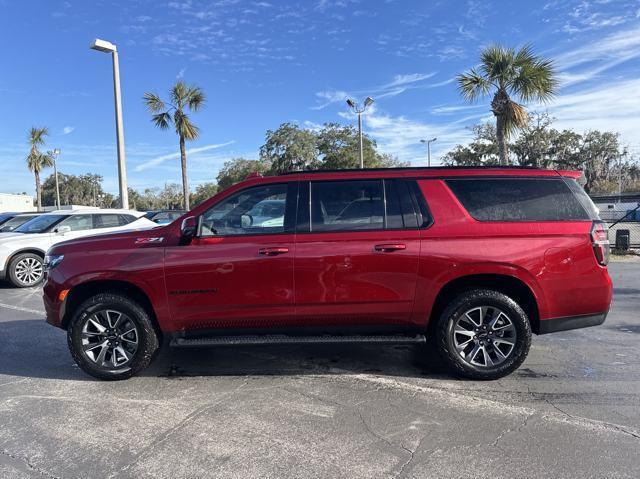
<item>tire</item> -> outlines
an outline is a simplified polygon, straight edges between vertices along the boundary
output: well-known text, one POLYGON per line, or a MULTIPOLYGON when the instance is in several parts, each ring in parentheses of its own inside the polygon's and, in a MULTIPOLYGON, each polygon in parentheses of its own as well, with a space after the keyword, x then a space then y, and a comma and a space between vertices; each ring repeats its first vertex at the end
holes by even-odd
POLYGON ((146 310, 130 298, 119 293, 101 293, 89 298, 80 305, 74 313, 67 329, 67 341, 72 357, 83 371, 96 378, 104 380, 121 380, 130 378, 144 369, 150 364, 159 348, 159 339, 150 317, 146 310))
POLYGON ((12 258, 8 265, 8 278, 10 283, 14 286, 20 288, 24 288, 36 286, 42 281, 44 269, 43 266, 43 257, 35 253, 21 253, 12 258))
POLYGON ((435 338, 438 351, 451 370, 457 375, 466 378, 482 380, 491 380, 501 378, 515 371, 525 360, 531 344, 531 329, 529 319, 521 307, 512 299, 504 294, 493 290, 477 289, 466 291, 454 298, 441 315, 436 326, 435 338))

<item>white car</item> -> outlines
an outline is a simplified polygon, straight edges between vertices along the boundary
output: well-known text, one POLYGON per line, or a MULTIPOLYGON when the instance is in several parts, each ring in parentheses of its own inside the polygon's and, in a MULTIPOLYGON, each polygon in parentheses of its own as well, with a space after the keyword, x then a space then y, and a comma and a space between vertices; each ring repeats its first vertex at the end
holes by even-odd
POLYGON ((0 279, 6 279, 16 287, 29 287, 38 284, 43 278, 43 264, 46 251, 53 245, 60 242, 81 237, 118 231, 153 228, 159 225, 143 217, 144 213, 134 211, 101 209, 60 210, 42 214, 17 227, 13 232, 0 234, 0 279))

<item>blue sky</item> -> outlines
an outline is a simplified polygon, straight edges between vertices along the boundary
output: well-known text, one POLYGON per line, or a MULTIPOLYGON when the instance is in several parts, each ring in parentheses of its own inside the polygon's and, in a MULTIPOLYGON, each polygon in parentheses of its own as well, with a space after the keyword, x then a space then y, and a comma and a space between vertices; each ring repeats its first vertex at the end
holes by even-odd
POLYGON ((192 118, 201 128, 201 139, 188 145, 191 186, 214 179, 223 161, 238 156, 256 159, 266 131, 288 120, 312 128, 325 122, 355 122, 344 104, 345 96, 373 96, 377 101, 364 119, 365 130, 377 140, 380 148, 416 165, 424 164, 427 151, 419 139, 438 136, 432 152, 435 158, 469 138, 468 126, 489 118, 488 101, 469 106, 460 100, 452 78, 477 63, 479 49, 493 41, 514 47, 530 41, 538 53, 555 59, 562 83, 559 96, 547 106, 531 105, 530 109, 548 109, 558 120, 555 126, 583 131, 596 128, 617 131, 633 153, 640 150, 640 4, 639 0, 541 1, 299 0, 169 0, 112 1, 0 0, 0 29, 2 37, 0 87, 0 161, 4 169, 0 192, 33 192, 33 179, 25 165, 27 131, 32 125, 50 127, 49 148, 60 147, 59 170, 66 173, 96 172, 104 176, 107 191, 117 192, 110 56, 88 49, 95 36, 119 45, 129 185, 135 188, 162 186, 166 182, 180 182, 176 134, 154 128, 140 98, 149 89, 164 95, 176 77, 201 86, 207 94, 207 105, 192 118))

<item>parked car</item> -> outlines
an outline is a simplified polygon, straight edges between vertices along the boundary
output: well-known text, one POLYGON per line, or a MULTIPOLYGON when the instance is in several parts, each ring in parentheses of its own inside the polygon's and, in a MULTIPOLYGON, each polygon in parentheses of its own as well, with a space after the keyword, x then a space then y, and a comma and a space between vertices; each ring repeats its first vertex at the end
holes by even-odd
POLYGON ((39 283, 43 277, 43 263, 46 251, 53 245, 68 240, 98 233, 155 227, 156 224, 142 217, 142 213, 124 210, 79 209, 81 210, 61 210, 43 214, 33 218, 14 229, 12 233, 4 233, 0 235, 0 279, 6 279, 16 287, 30 287, 39 283))
POLYGON ((0 233, 8 233, 12 232, 17 228, 28 221, 40 215, 40 213, 13 213, 9 214, 4 214, 0 216, 0 233))
POLYGON ((454 372, 469 378, 496 379, 512 372, 526 359, 533 333, 541 334, 602 324, 609 309, 613 287, 607 269, 609 250, 606 231, 593 204, 577 182, 578 172, 514 168, 403 168, 308 172, 245 180, 193 209, 181 222, 150 230, 84 238, 57 244, 47 253, 44 294, 47 322, 66 331, 71 354, 81 369, 100 379, 124 379, 147 367, 164 337, 177 347, 279 343, 426 343, 436 348, 454 372), (278 207, 257 222, 247 220, 247 214, 266 201, 284 203, 283 222, 278 207))
POLYGON ((158 211, 150 211, 145 214, 146 218, 156 223, 161 225, 168 224, 172 222, 180 217, 187 212, 183 210, 160 210, 158 211))

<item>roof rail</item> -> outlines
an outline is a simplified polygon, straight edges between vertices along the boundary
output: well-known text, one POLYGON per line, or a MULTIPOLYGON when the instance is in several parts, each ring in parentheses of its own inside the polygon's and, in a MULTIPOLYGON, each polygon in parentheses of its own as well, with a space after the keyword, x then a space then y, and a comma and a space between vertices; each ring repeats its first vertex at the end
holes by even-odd
POLYGON ((505 165, 506 166, 494 165, 489 166, 435 166, 429 167, 425 166, 405 167, 396 167, 358 168, 336 169, 297 170, 288 172, 280 173, 279 176, 298 174, 324 173, 339 172, 379 171, 400 171, 423 170, 429 170, 468 169, 472 170, 476 169, 480 170, 491 169, 512 169, 535 170, 542 170, 542 168, 531 166, 505 165))
POLYGON ((263 176, 262 174, 256 171, 255 171, 248 174, 245 179, 246 180, 254 178, 262 178, 263 176))

